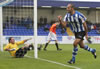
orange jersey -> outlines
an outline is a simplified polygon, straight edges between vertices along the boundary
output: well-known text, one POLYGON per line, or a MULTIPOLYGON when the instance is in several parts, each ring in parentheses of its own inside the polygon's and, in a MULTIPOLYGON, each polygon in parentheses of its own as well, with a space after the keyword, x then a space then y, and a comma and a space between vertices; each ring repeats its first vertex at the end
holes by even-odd
POLYGON ((50 27, 50 32, 52 32, 56 34, 56 26, 58 25, 54 24, 50 27))

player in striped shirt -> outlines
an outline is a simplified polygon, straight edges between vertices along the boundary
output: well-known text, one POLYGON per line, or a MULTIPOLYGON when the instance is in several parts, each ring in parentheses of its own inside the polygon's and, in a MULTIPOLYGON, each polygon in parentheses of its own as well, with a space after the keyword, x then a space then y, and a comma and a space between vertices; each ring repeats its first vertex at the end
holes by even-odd
POLYGON ((55 42, 55 43, 57 50, 63 50, 58 47, 58 43, 56 34, 56 30, 57 26, 61 23, 57 22, 53 24, 50 28, 49 33, 47 39, 48 41, 45 45, 44 49, 46 52, 46 49, 51 40, 54 40, 55 42))
POLYGON ((73 44, 74 48, 73 46, 72 59, 69 61, 67 62, 71 64, 74 63, 75 63, 75 57, 77 54, 78 48, 77 47, 79 44, 80 48, 86 49, 84 50, 90 51, 93 55, 95 59, 96 57, 96 49, 94 49, 87 46, 89 45, 85 45, 83 42, 85 36, 87 40, 88 38, 88 32, 86 22, 86 18, 83 14, 79 12, 74 10, 74 5, 72 4, 68 4, 67 7, 67 9, 66 9, 68 13, 66 14, 63 21, 61 21, 62 17, 60 16, 58 16, 58 18, 61 24, 65 27, 66 27, 66 24, 69 24, 71 28, 74 33, 75 37, 75 40, 73 44))

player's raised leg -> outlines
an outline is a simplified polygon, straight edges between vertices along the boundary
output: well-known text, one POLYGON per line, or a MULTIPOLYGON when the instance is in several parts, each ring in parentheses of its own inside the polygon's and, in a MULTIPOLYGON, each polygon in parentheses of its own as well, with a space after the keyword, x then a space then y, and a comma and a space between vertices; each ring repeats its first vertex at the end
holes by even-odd
POLYGON ((81 48, 82 48, 92 53, 95 59, 97 57, 96 54, 96 49, 91 48, 87 45, 84 45, 83 40, 81 40, 79 44, 81 48))

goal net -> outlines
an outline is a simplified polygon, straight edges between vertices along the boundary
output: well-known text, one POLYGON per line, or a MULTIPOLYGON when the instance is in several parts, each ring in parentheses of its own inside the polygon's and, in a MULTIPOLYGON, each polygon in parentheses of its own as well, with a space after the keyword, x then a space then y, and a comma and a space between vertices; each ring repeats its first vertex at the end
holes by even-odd
MULTIPOLYGON (((1 51, 3 51, 3 46, 8 43, 8 38, 10 37, 14 37, 16 41, 18 41, 26 39, 32 37, 30 38, 34 38, 33 39, 25 43, 27 44, 31 44, 31 43, 36 45, 38 45, 34 43, 34 39, 37 40, 33 37, 34 35, 34 27, 35 28, 38 28, 36 27, 37 25, 36 21, 35 22, 34 19, 34 11, 37 11, 33 9, 36 8, 34 9, 37 9, 37 7, 35 8, 34 5, 34 1, 36 4, 37 0, 33 1, 35 0, 0 0, 0 33, 1 31, 0 35, 1 37, 0 36, 1 41, 0 39, 1 44, 0 42, 1 46, 0 44, 1 51), (34 24, 34 23, 36 23, 35 27, 34 24)), ((37 34, 37 32, 35 36, 36 38, 37 34)), ((35 20, 37 20, 37 18, 35 18, 35 20)), ((38 29, 35 29, 36 31, 38 29)), ((37 16, 36 13, 35 15, 37 16)), ((37 52, 36 53, 37 55, 37 52)))

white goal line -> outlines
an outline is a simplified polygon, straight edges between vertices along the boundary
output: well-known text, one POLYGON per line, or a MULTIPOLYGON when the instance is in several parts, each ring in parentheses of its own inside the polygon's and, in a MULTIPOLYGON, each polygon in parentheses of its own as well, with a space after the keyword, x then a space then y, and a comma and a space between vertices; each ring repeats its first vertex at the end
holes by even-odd
MULTIPOLYGON (((65 64, 64 64, 57 62, 45 59, 40 58, 36 58, 43 61, 45 61, 51 63, 52 63, 62 66, 71 68, 76 69, 82 69, 78 67, 65 64)), ((24 57, 33 58, 35 57, 27 56, 27 55, 24 57)))

